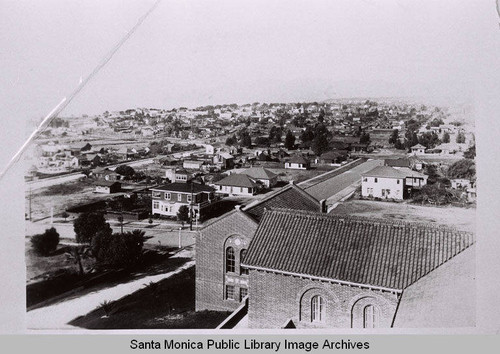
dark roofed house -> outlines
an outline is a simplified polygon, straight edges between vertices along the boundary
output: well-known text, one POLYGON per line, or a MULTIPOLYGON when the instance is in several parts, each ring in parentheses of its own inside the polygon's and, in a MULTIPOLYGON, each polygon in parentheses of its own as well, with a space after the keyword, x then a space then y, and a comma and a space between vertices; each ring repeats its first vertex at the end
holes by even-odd
POLYGON ((336 150, 334 151, 330 151, 322 154, 318 159, 319 162, 325 164, 336 165, 342 163, 342 162, 347 160, 348 156, 348 152, 345 150, 336 150))
POLYGON ((320 212, 324 210, 324 203, 318 201, 296 185, 291 184, 284 187, 260 200, 256 200, 246 206, 234 210, 208 223, 196 236, 196 311, 206 310, 231 311, 237 309, 248 293, 248 285, 249 277, 247 271, 239 265, 244 256, 256 229, 266 209, 277 207, 320 212))
POLYGON ((249 273, 248 324, 250 328, 280 328, 283 324, 292 322, 295 328, 310 328, 359 327, 372 328, 392 326, 403 291, 475 243, 473 234, 440 227, 430 227, 426 225, 365 218, 359 218, 281 209, 265 211, 240 266, 249 273))
POLYGON ((120 182, 112 181, 100 180, 95 182, 95 190, 93 190, 97 193, 101 193, 108 194, 116 193, 120 192, 121 188, 121 184, 120 182))
POLYGON ((295 155, 285 162, 285 168, 288 169, 304 169, 306 170, 310 168, 310 161, 303 156, 301 155, 295 155))
POLYGON ((251 196, 255 195, 259 187, 260 187, 256 180, 252 178, 245 174, 232 174, 219 181, 214 183, 217 187, 217 193, 232 195, 251 196))
POLYGON ((399 167, 405 167, 409 168, 410 166, 410 160, 407 158, 399 158, 395 159, 385 159, 384 161, 384 165, 387 166, 398 168, 399 167))
POLYGON ((276 185, 278 179, 278 175, 262 167, 252 167, 243 172, 243 174, 247 175, 255 180, 261 182, 267 189, 276 185))
POLYGON ((184 205, 193 210, 193 217, 197 219, 203 219, 205 213, 214 208, 219 200, 215 195, 215 190, 211 187, 195 183, 172 183, 152 188, 152 214, 176 217, 180 207, 184 205))

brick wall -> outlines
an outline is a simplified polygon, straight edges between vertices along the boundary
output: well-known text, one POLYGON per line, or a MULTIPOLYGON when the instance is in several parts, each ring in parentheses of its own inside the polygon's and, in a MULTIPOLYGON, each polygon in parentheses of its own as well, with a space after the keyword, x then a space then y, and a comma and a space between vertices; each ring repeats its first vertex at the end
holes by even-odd
POLYGON ((391 293, 353 287, 286 275, 254 270, 250 270, 249 289, 249 307, 248 312, 250 328, 280 328, 287 320, 292 319, 297 328, 338 328, 363 327, 363 311, 367 305, 373 305, 377 315, 376 327, 390 327, 396 310, 398 300, 396 295, 391 293), (317 294, 323 298, 325 307, 323 320, 320 324, 311 322, 311 298, 317 294))
POLYGON ((239 250, 247 248, 251 239, 257 228, 257 223, 252 220, 242 212, 235 211, 228 214, 202 230, 196 235, 196 311, 206 310, 229 311, 235 310, 240 305, 239 298, 240 287, 247 287, 248 275, 240 275, 239 258, 239 250), (224 249, 229 246, 235 247, 236 252, 236 273, 225 274, 225 266, 224 249), (230 281, 231 285, 235 286, 236 300, 224 300, 224 288, 226 281, 230 281))

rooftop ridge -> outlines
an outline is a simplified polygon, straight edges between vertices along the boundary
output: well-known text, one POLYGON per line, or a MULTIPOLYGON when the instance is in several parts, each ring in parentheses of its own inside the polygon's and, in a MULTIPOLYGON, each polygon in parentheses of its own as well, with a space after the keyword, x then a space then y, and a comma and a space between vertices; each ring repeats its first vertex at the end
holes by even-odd
POLYGON ((431 230, 437 230, 454 232, 455 233, 473 235, 472 232, 460 230, 453 226, 441 225, 432 225, 427 223, 410 221, 396 220, 390 220, 379 218, 359 216, 345 215, 321 213, 302 210, 295 210, 283 208, 271 207, 266 209, 266 213, 272 213, 293 214, 304 217, 323 219, 335 219, 348 222, 363 223, 386 225, 397 227, 420 228, 431 230))

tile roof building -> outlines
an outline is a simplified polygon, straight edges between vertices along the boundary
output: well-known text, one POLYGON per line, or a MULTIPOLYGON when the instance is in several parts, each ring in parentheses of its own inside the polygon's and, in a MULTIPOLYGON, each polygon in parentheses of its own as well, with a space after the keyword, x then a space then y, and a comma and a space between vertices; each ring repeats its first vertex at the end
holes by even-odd
POLYGON ((248 205, 231 211, 216 219, 207 223, 205 227, 197 233, 196 240, 196 311, 207 310, 230 311, 234 310, 240 306, 241 302, 248 292, 248 273, 240 265, 265 210, 274 207, 279 207, 299 210, 320 212, 324 210, 324 203, 316 200, 296 185, 291 184, 273 193, 261 200, 255 201, 248 205))
POLYGON ((426 225, 364 218, 355 218, 310 212, 276 209, 266 211, 256 230, 242 264, 249 274, 248 289, 249 298, 248 323, 251 328, 279 328, 285 323, 293 323, 294 327, 307 328, 350 327, 391 327, 404 291, 421 279, 475 243, 473 234, 440 227, 430 227, 426 225))
POLYGON ((273 187, 277 182, 278 175, 262 167, 253 167, 244 171, 243 174, 247 175, 252 178, 260 182, 268 188, 273 187))

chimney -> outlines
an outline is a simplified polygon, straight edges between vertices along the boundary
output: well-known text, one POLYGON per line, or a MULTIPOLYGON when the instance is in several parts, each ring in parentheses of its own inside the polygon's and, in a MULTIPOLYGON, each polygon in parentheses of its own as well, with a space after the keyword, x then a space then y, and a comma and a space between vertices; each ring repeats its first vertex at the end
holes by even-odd
POLYGON ((235 205, 235 209, 238 211, 240 211, 241 207, 241 205, 235 205))
POLYGON ((289 183, 290 185, 294 185, 296 183, 292 180, 290 180, 289 183))

